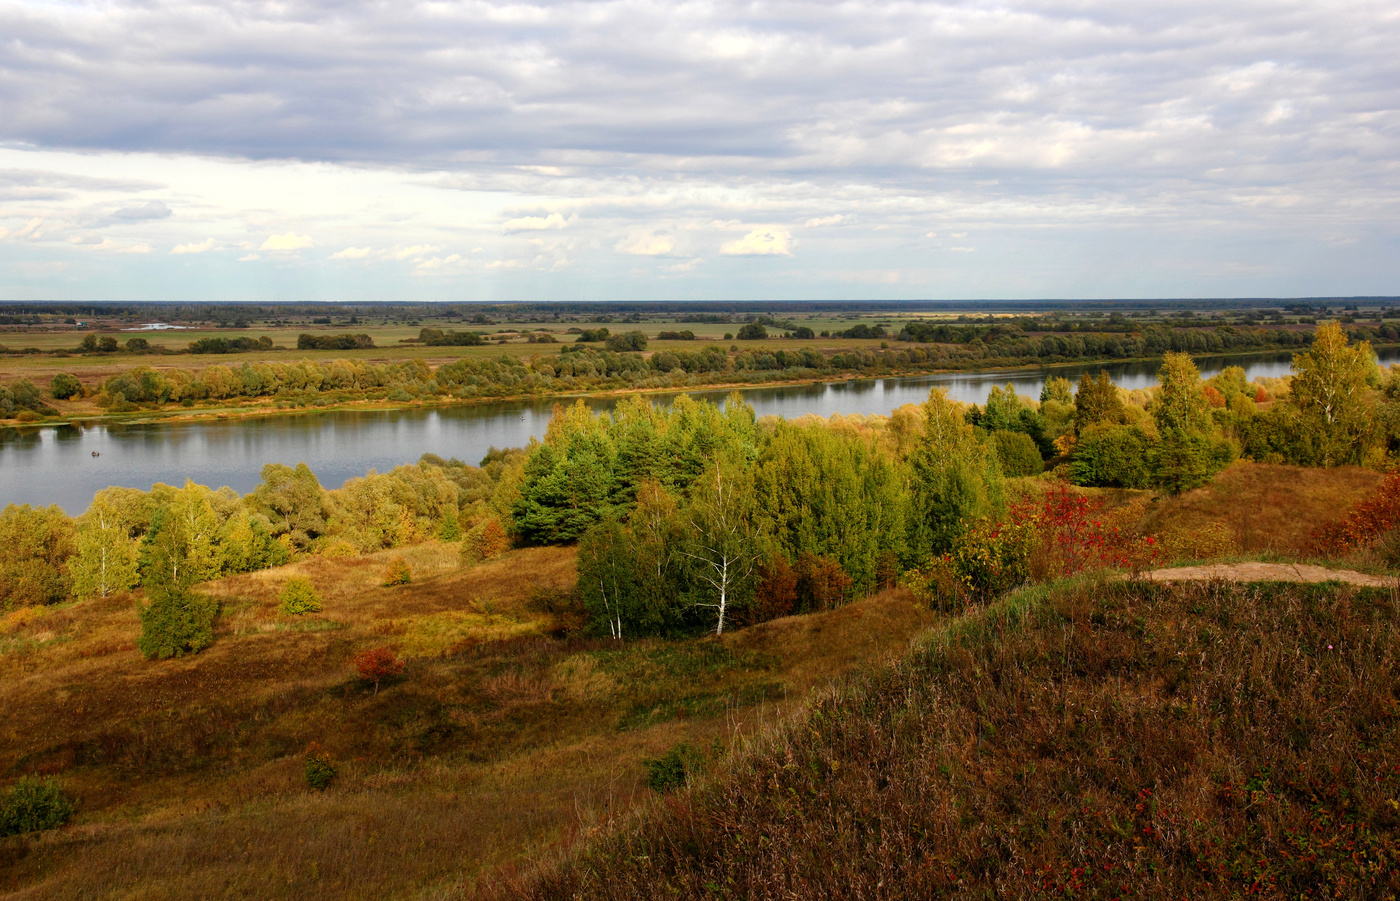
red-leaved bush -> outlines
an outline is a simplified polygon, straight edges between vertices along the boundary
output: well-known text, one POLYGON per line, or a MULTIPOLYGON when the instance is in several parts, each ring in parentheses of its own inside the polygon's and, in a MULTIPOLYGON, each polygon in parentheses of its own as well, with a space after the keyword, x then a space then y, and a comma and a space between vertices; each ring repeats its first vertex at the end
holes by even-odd
POLYGON ((380 647, 359 653, 354 658, 356 668, 361 678, 374 683, 376 695, 380 680, 399 674, 403 671, 405 664, 388 647, 380 647))
POLYGON ((1156 562, 1158 550, 1153 536, 1138 536, 1128 530, 1109 513, 1103 510, 1104 502, 1077 492, 1064 483, 1057 483, 1040 501, 1015 506, 1008 517, 1012 522, 1030 520, 1035 523, 1038 544, 1034 569, 1044 569, 1036 576, 1069 575, 1088 569, 1109 568, 1138 570, 1156 562))
POLYGON ((1312 534, 1313 552, 1327 556, 1340 556, 1370 544, 1400 525, 1400 469, 1388 474, 1372 499, 1356 503, 1342 519, 1319 526, 1312 534))

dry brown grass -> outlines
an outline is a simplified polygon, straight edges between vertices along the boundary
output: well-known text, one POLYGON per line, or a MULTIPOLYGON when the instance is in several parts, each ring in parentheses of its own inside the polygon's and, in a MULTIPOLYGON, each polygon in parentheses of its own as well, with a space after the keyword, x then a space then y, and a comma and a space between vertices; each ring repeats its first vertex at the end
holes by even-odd
POLYGON ((941 897, 1004 898, 1395 898, 1400 891, 1400 697, 1400 634, 1395 592, 1312 586, 1156 585, 1082 582, 1014 599, 962 619, 892 667, 845 681, 791 723, 725 764, 712 780, 652 808, 640 822, 606 832, 558 865, 484 886, 486 898, 924 899, 941 897))
POLYGON ((121 596, 5 620, 0 644, 0 782, 34 771, 57 776, 80 810, 72 826, 40 837, 0 840, 0 893, 19 898, 414 898, 458 890, 483 869, 512 864, 572 842, 648 797, 640 762, 684 739, 704 744, 748 730, 817 683, 900 649, 932 619, 901 592, 889 592, 828 614, 780 621, 715 639, 613 643, 558 634, 562 619, 541 609, 537 594, 573 585, 574 550, 566 548, 523 549, 466 569, 458 567, 455 545, 432 544, 346 559, 310 558, 276 570, 242 575, 204 586, 224 603, 214 645, 196 657, 149 663, 137 653, 133 597, 121 596), (404 675, 384 681, 377 694, 353 674, 354 653, 387 644, 408 661, 404 675), (321 613, 289 618, 276 613, 279 589, 293 575, 310 579, 324 602, 321 613), (338 760, 340 772, 326 793, 310 792, 302 776, 302 751, 315 740, 338 760), (387 588, 378 584, 389 554, 404 554, 416 575, 411 585, 387 588))
POLYGON ((1152 504, 1138 526, 1141 531, 1161 536, 1178 555, 1172 559, 1204 559, 1235 554, 1271 553, 1297 557, 1307 553, 1313 529, 1342 515, 1354 503, 1373 494, 1382 479, 1381 473, 1357 467, 1323 469, 1239 462, 1218 475, 1211 484, 1173 498, 1163 498, 1152 504))

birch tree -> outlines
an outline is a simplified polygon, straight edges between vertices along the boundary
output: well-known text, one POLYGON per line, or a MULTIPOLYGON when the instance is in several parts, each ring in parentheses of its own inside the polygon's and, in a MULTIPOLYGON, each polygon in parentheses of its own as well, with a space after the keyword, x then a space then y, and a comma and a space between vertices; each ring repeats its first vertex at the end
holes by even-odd
POLYGON ((714 610, 716 635, 722 634, 727 616, 733 607, 747 599, 753 588, 753 579, 761 553, 759 539, 753 524, 753 495, 750 481, 737 466, 714 463, 694 486, 688 523, 690 530, 683 553, 692 563, 696 586, 694 606, 714 610))
POLYGON ((79 521, 77 536, 77 556, 73 563, 74 593, 79 598, 97 597, 104 598, 113 592, 130 589, 137 584, 138 541, 132 537, 132 525, 119 502, 106 491, 99 491, 88 510, 79 521))
POLYGON ((1368 424, 1367 390, 1369 383, 1377 374, 1376 359, 1368 341, 1351 346, 1340 324, 1331 321, 1318 327, 1313 345, 1309 352, 1294 355, 1291 398, 1300 420, 1302 437, 1315 463, 1326 466, 1358 462, 1364 450, 1362 439, 1368 424))

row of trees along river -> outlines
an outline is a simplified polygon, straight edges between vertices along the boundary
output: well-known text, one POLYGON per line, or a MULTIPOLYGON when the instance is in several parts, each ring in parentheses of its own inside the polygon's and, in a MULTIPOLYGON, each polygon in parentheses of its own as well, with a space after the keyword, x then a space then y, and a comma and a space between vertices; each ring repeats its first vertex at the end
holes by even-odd
POLYGON ((327 491, 309 467, 268 464, 248 494, 197 485, 101 489, 81 516, 72 519, 55 506, 8 505, 0 515, 0 602, 6 609, 143 587, 158 603, 177 606, 163 622, 191 622, 205 615, 191 586, 210 577, 271 566, 301 554, 341 555, 383 549, 431 538, 460 541, 468 559, 497 552, 510 540, 531 543, 580 542, 579 587, 598 631, 618 637, 724 628, 724 623, 834 605, 885 582, 960 560, 975 568, 999 557, 1006 509, 1008 480, 1054 466, 1078 484, 1181 491, 1203 483, 1237 456, 1303 465, 1388 464, 1400 453, 1400 377, 1378 368, 1369 346, 1349 344, 1340 328, 1323 326, 1310 351, 1295 358, 1293 377, 1246 380, 1244 370, 1231 366, 1204 381, 1188 355, 1167 355, 1154 390, 1122 390, 1104 375, 1046 379, 1038 398, 1020 396, 1013 385, 990 390, 984 405, 963 405, 936 386, 923 404, 901 406, 888 416, 760 423, 753 407, 736 396, 722 406, 682 396, 664 408, 635 395, 604 412, 582 402, 557 410, 542 439, 520 450, 490 452, 479 467, 430 455, 385 473, 368 473, 327 491))

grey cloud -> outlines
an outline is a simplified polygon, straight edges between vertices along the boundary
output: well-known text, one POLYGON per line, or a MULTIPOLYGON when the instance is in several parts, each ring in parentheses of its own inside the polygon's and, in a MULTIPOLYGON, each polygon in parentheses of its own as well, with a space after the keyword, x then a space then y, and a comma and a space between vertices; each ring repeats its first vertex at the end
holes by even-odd
POLYGON ((158 220, 169 218, 173 212, 169 206, 160 200, 152 200, 138 206, 123 207, 112 213, 111 219, 126 221, 143 221, 158 220))

